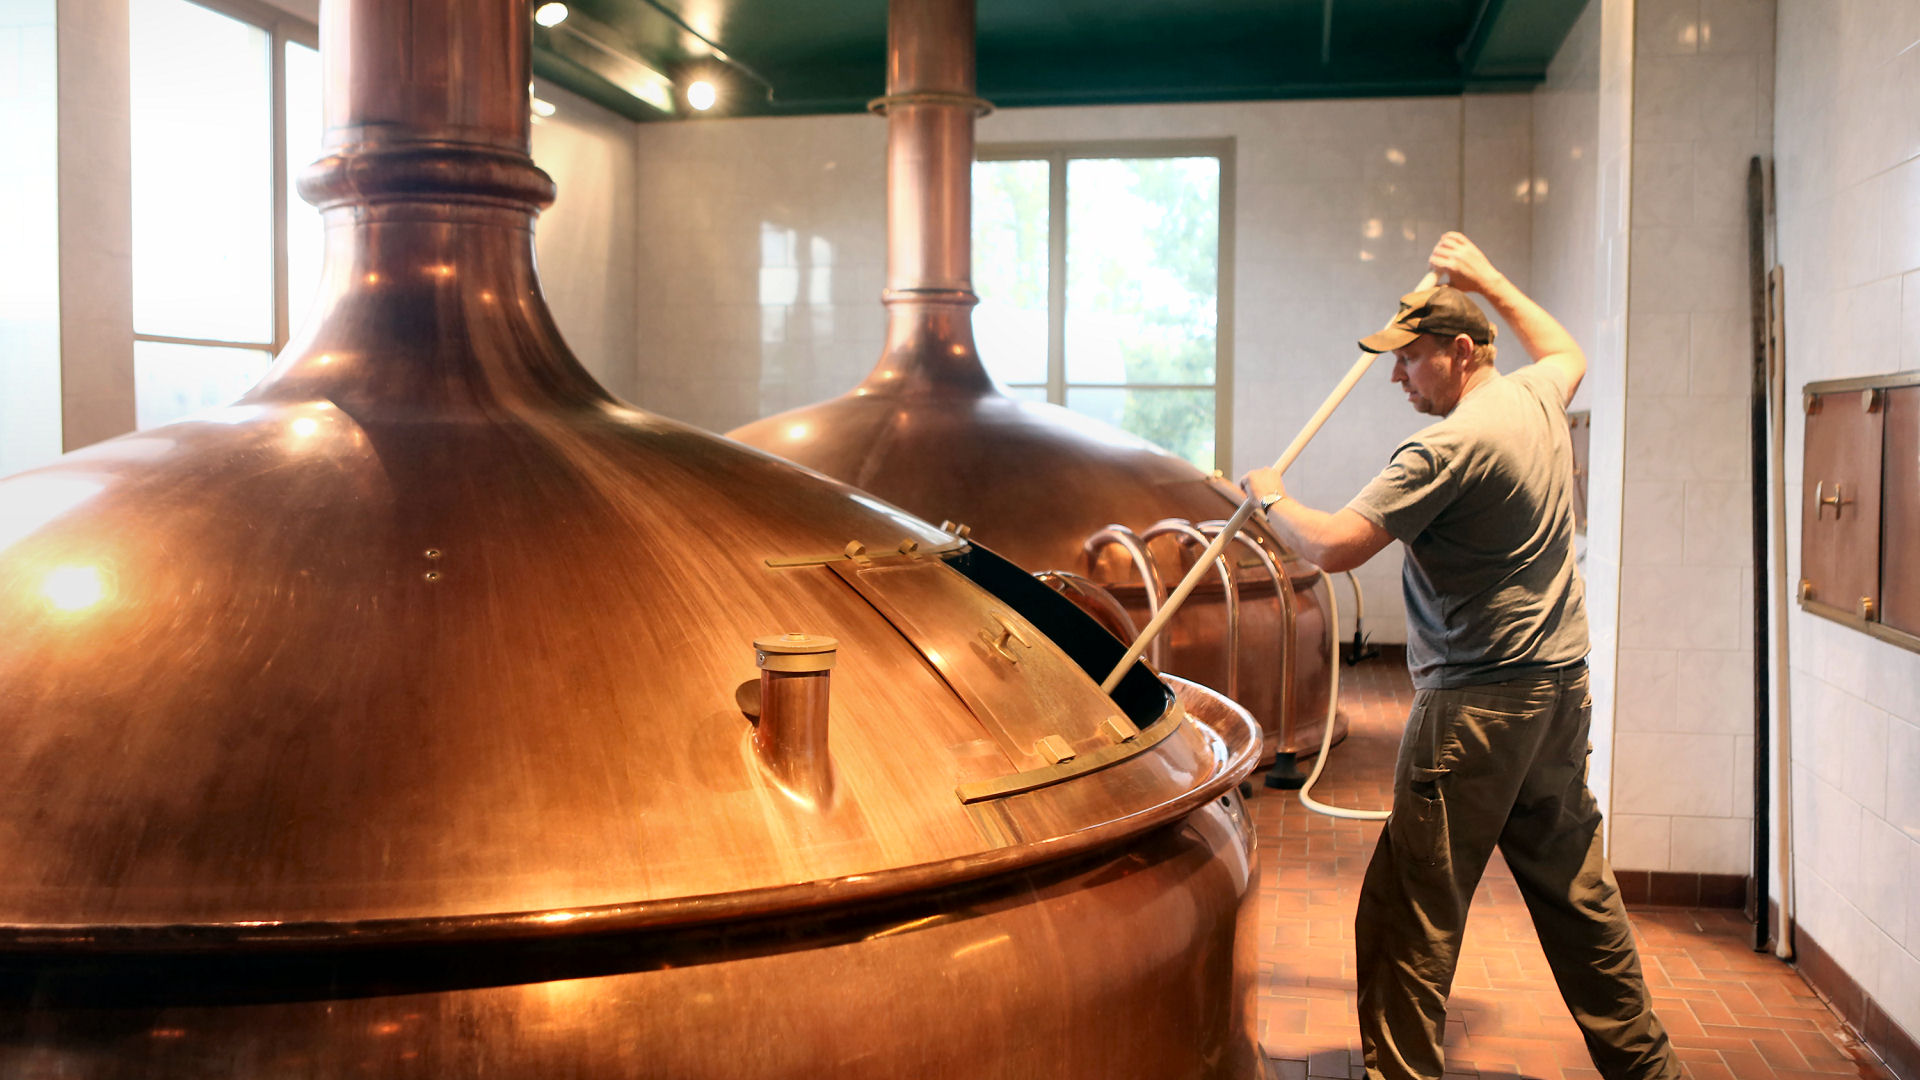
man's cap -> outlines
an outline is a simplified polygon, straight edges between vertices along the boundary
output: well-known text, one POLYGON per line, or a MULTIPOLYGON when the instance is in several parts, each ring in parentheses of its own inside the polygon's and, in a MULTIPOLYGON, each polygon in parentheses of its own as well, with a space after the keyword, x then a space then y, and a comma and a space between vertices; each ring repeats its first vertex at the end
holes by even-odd
POLYGON ((1385 328, 1359 341, 1359 349, 1371 353, 1384 353, 1403 347, 1422 334, 1434 334, 1449 338, 1464 333, 1476 344, 1490 344, 1496 331, 1479 308, 1466 293, 1447 285, 1440 285, 1408 294, 1400 299, 1399 313, 1385 328))

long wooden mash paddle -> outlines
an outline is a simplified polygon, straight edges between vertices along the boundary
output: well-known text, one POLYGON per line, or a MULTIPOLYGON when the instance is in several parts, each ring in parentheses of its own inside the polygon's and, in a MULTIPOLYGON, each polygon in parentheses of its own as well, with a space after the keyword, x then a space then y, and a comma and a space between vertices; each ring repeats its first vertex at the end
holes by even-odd
MULTIPOLYGON (((1111 694, 1123 677, 1170 620, 1225 548, 1253 513, 1260 508, 1261 498, 1251 494, 1227 521, 1171 594, 1158 613, 1142 631, 1101 685, 1103 691, 1111 694)), ((1274 464, 1274 469, 1283 475, 1325 422, 1369 369, 1377 354, 1362 351, 1346 374, 1274 464)), ((1422 291, 1438 284, 1437 274, 1429 271, 1414 291, 1422 291)))

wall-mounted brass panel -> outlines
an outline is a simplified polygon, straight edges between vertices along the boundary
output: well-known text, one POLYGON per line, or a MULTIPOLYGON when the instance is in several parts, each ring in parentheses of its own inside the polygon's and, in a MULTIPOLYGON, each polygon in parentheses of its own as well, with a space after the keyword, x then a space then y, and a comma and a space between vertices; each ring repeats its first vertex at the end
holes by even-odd
POLYGON ((1814 383, 1803 388, 1806 419, 1801 564, 1799 598, 1804 610, 1920 652, 1920 371, 1814 383))

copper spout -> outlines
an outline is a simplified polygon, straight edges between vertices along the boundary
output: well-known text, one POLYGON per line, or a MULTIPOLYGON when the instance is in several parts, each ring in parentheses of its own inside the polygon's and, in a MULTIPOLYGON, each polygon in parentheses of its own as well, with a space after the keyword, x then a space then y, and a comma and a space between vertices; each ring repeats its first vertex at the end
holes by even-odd
POLYGON ((816 809, 832 801, 833 781, 828 739, 831 670, 836 660, 837 641, 831 637, 793 633, 755 639, 756 661, 760 670, 759 711, 752 740, 761 765, 790 795, 816 809))

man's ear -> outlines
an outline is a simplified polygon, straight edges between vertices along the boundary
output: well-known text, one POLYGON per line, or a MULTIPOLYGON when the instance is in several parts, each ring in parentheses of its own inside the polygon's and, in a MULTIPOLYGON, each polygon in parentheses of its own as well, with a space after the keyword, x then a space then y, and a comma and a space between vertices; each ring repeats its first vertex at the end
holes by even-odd
POLYGON ((1475 344, 1469 335, 1460 332, 1450 341, 1450 352, 1460 366, 1464 367, 1470 364, 1473 358, 1475 350, 1475 344))

